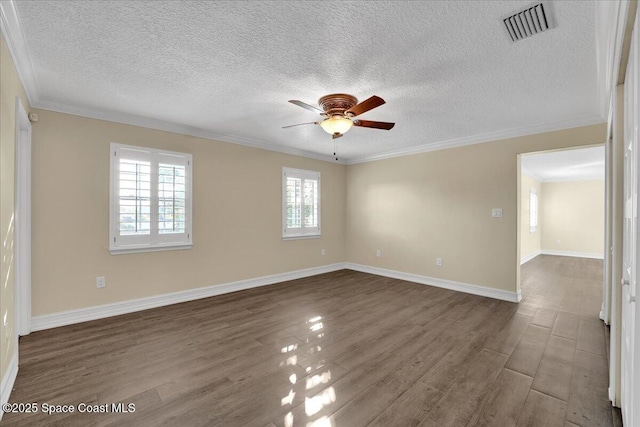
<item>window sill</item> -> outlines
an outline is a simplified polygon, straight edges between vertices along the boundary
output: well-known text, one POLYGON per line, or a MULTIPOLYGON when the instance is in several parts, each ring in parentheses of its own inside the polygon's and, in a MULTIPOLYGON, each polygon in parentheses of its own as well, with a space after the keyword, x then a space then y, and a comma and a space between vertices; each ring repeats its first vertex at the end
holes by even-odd
POLYGON ((159 246, 135 247, 117 248, 110 248, 109 252, 112 255, 130 254, 137 253, 154 252, 165 251, 184 250, 191 249, 193 245, 190 243, 188 244, 173 245, 159 246))
POLYGON ((307 235, 287 236, 283 236, 282 239, 285 240, 294 240, 309 239, 320 238, 321 236, 321 234, 314 234, 312 235, 307 235))

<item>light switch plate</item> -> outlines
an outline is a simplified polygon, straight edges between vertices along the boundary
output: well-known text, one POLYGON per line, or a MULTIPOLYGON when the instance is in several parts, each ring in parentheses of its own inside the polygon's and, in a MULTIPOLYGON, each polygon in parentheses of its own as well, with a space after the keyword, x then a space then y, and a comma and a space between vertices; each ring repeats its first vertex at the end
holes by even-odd
POLYGON ((492 217, 495 218, 502 218, 503 216, 503 210, 500 208, 496 208, 492 209, 492 217))

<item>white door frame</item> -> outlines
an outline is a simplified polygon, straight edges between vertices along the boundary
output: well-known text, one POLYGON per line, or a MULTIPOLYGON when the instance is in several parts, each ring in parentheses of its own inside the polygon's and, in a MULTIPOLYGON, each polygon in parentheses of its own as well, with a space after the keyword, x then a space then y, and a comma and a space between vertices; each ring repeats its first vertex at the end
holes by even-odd
MULTIPOLYGON (((635 283, 631 283, 625 290, 626 295, 622 303, 633 311, 634 326, 632 326, 633 334, 633 347, 630 373, 632 377, 630 382, 631 394, 631 401, 627 403, 628 407, 627 414, 631 414, 628 425, 637 425, 640 420, 640 408, 638 404, 640 396, 640 303, 637 299, 637 281, 640 264, 640 222, 637 218, 637 214, 640 203, 637 196, 633 208, 636 217, 635 226, 635 259, 632 260, 635 271, 635 283)), ((633 30, 629 63, 633 70, 633 75, 627 78, 633 80, 632 110, 633 112, 631 118, 633 122, 630 127, 635 143, 636 152, 634 157, 635 177, 634 185, 636 189, 640 188, 640 154, 638 150, 640 146, 640 104, 640 9, 636 9, 635 24, 633 30)))
POLYGON ((28 335, 31 331, 31 149, 32 129, 28 116, 20 98, 16 98, 15 107, 15 240, 16 271, 15 276, 15 290, 14 305, 17 335, 28 335))
POLYGON ((634 95, 637 89, 634 74, 637 75, 633 66, 635 59, 631 55, 627 70, 624 89, 624 147, 625 151, 624 162, 624 211, 623 246, 623 263, 621 285, 621 334, 620 347, 621 361, 620 365, 621 371, 620 379, 621 391, 620 399, 623 421, 624 425, 634 425, 634 386, 633 382, 634 360, 634 317, 635 305, 633 301, 636 283, 636 259, 637 237, 637 177, 639 158, 637 152, 638 146, 634 128, 637 101, 634 103, 634 95))
MULTIPOLYGON (((608 121, 609 123, 605 145, 605 230, 604 253, 604 261, 603 294, 600 314, 600 318, 606 325, 610 325, 611 321, 610 315, 612 282, 611 283, 612 265, 613 244, 612 223, 613 167, 613 145, 612 116, 608 121)), ((614 109, 610 108, 611 114, 614 109)))
MULTIPOLYGON (((620 280, 622 276, 622 242, 623 234, 622 229, 623 219, 623 175, 624 141, 623 131, 624 125, 624 105, 623 86, 619 85, 614 88, 612 95, 613 104, 612 127, 612 136, 610 165, 611 211, 610 222, 607 226, 611 229, 610 242, 611 240, 609 290, 610 349, 609 366, 609 398, 615 407, 620 407, 620 336, 621 292, 620 280)), ((609 254, 605 253, 605 257, 609 254)))
MULTIPOLYGON (((611 180, 609 199, 611 203, 609 220, 607 227, 611 233, 607 241, 611 243, 610 251, 605 251, 605 257, 609 256, 610 275, 605 283, 607 287, 603 296, 607 304, 602 313, 604 320, 610 321, 609 397, 614 406, 620 407, 621 401, 620 379, 621 328, 622 288, 620 282, 622 275, 622 247, 623 179, 622 175, 624 146, 623 130, 624 126, 623 89, 629 46, 628 42, 630 38, 634 18, 637 13, 635 2, 616 0, 602 3, 597 18, 601 18, 603 42, 600 47, 602 53, 600 63, 606 80, 606 88, 603 94, 611 100, 609 107, 609 124, 613 137, 610 163, 612 176, 608 175, 611 180)), ((635 389, 640 388, 640 383, 636 382, 635 389)))
POLYGON ((624 91, 624 148, 625 152, 624 167, 624 214, 623 277, 621 281, 621 338, 620 342, 621 368, 620 382, 621 386, 620 402, 623 421, 624 425, 637 425, 640 418, 640 408, 637 404, 640 394, 640 316, 640 301, 636 302, 638 275, 638 267, 640 267, 640 239, 638 213, 638 189, 640 185, 640 155, 637 151, 640 147, 639 119, 640 109, 640 23, 640 10, 635 10, 632 16, 635 20, 626 69, 620 70, 625 72, 624 91))

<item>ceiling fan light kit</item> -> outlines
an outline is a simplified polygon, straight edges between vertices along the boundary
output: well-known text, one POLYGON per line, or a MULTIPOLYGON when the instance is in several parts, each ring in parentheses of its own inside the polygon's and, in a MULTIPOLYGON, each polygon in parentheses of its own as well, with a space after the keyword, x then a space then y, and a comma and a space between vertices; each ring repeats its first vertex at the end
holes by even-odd
POLYGON ((321 122, 320 121, 320 126, 328 133, 332 135, 339 134, 343 134, 350 130, 354 123, 348 118, 338 115, 327 118, 321 122))
MULTIPOLYGON (((360 103, 358 101, 356 97, 348 94, 331 94, 323 96, 319 99, 318 104, 322 109, 321 109, 298 100, 291 100, 288 102, 311 111, 318 113, 325 118, 319 122, 303 123, 299 125, 312 124, 318 124, 335 139, 340 137, 354 126, 388 130, 394 127, 395 123, 382 122, 363 120, 353 120, 353 118, 386 103, 383 99, 375 95, 360 103)), ((283 128, 293 127, 298 125, 283 126, 283 128)))

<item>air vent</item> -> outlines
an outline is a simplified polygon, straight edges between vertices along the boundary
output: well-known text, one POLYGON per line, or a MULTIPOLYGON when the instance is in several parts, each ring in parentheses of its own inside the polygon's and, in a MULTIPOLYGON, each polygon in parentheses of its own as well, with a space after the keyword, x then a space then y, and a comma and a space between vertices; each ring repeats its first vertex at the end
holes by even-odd
POLYGON ((515 42, 547 31, 555 27, 555 22, 552 15, 552 10, 548 2, 540 2, 532 5, 516 13, 503 18, 503 22, 507 30, 511 40, 515 42))

